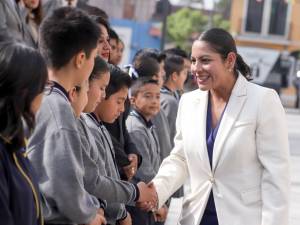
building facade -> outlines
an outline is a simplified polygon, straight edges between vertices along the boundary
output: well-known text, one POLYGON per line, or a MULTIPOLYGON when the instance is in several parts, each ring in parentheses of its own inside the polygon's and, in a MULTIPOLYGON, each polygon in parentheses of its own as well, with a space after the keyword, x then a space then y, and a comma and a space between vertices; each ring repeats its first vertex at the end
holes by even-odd
POLYGON ((274 88, 279 92, 290 90, 294 83, 297 71, 300 70, 300 0, 232 0, 230 22, 231 26, 230 30, 235 38, 238 48, 238 50, 245 60, 251 67, 254 80, 257 83, 274 88))

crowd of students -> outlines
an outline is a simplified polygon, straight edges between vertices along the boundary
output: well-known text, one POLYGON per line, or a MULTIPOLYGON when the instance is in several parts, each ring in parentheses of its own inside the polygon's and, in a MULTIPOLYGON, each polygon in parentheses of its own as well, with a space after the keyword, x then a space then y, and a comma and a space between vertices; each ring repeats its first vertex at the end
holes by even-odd
MULTIPOLYGON (((62 1, 47 1, 47 18, 41 19, 41 2, 34 3, 25 17, 12 7, 19 7, 14 0, 7 0, 0 3, 0 11, 9 6, 18 16, 19 27, 10 26, 8 15, 4 15, 7 22, 0 22, 0 113, 1 117, 0 128, 0 222, 7 225, 16 224, 28 225, 47 224, 81 224, 98 225, 102 224, 139 225, 163 224, 168 214, 168 203, 157 209, 157 195, 149 183, 157 173, 163 159, 169 155, 174 143, 176 115, 180 97, 184 90, 186 81, 190 78, 189 73, 190 62, 187 53, 179 49, 169 49, 162 52, 155 49, 142 49, 136 53, 132 63, 123 69, 119 67, 125 45, 109 24, 107 15, 100 9, 86 5, 79 7, 64 6, 62 1), (40 13, 30 16, 37 7, 40 13), (37 22, 33 25, 28 22, 32 18, 37 22), (28 41, 31 35, 32 41, 28 41)), ((182 189, 175 195, 182 196, 182 189)), ((27 7, 27 0, 21 3, 27 7)))

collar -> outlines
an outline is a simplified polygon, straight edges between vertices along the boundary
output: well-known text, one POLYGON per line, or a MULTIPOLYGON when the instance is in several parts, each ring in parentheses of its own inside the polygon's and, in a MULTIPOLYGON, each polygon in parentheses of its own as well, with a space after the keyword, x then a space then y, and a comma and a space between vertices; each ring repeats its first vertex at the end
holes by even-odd
POLYGON ((161 93, 166 94, 173 95, 171 96, 175 97, 176 100, 179 100, 180 98, 180 97, 177 91, 173 91, 166 86, 163 86, 160 91, 161 93))
POLYGON ((153 125, 152 121, 151 120, 147 121, 143 115, 136 110, 134 109, 132 109, 130 113, 130 115, 136 116, 138 118, 144 122, 147 128, 151 128, 153 125))
POLYGON ((68 93, 65 88, 58 83, 54 81, 52 81, 53 85, 52 88, 54 89, 52 90, 62 95, 69 101, 70 101, 68 93))
POLYGON ((167 86, 164 85, 161 89, 161 92, 164 93, 169 93, 173 95, 174 95, 174 92, 170 90, 167 86))
POLYGON ((99 121, 97 117, 93 112, 91 113, 87 113, 86 115, 92 119, 95 124, 99 127, 103 126, 103 123, 100 119, 99 121))

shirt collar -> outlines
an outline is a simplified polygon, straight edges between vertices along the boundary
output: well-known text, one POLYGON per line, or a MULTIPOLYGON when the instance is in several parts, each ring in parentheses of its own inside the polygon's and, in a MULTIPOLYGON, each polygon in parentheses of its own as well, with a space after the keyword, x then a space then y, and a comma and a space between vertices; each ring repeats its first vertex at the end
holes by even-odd
POLYGON ((151 120, 147 121, 143 115, 141 113, 134 109, 132 109, 131 114, 141 119, 145 124, 147 128, 151 128, 153 125, 153 124, 151 120))
POLYGON ((53 85, 52 87, 54 91, 55 91, 61 94, 69 101, 70 101, 68 93, 65 88, 58 83, 54 81, 52 81, 53 85))

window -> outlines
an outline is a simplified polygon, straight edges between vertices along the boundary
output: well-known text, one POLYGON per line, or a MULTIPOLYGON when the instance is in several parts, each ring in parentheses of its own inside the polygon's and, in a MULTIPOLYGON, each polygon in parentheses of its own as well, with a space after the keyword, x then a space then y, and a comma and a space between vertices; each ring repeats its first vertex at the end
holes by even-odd
POLYGON ((249 1, 248 5, 246 25, 246 31, 254 32, 259 33, 261 32, 263 16, 264 3, 262 0, 262 2, 254 0, 255 1, 249 1))
POLYGON ((249 33, 259 34, 263 36, 275 35, 278 36, 287 36, 288 30, 288 17, 290 13, 290 5, 287 0, 248 0, 246 6, 246 17, 244 25, 244 32, 249 33))
POLYGON ((269 34, 279 35, 283 35, 285 34, 285 30, 287 19, 288 2, 287 4, 286 1, 287 0, 272 0, 271 12, 271 16, 269 26, 269 34))

